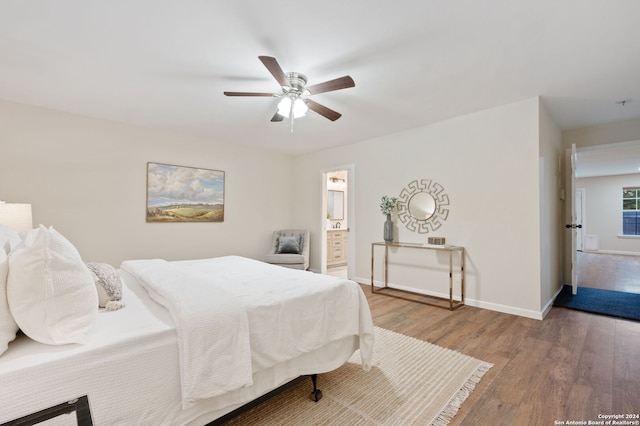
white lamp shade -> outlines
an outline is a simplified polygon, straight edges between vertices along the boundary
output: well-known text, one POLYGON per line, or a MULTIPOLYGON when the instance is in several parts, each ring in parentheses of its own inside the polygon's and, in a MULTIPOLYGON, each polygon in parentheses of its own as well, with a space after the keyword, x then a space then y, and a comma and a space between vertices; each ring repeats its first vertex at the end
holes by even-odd
POLYGON ((31 204, 4 203, 0 203, 0 224, 19 231, 29 230, 33 228, 32 221, 32 211, 31 204))
POLYGON ((285 97, 279 102, 278 107, 278 114, 284 117, 288 118, 290 114, 291 104, 291 99, 287 97, 285 97))
POLYGON ((308 110, 307 106, 302 99, 299 98, 294 101, 293 109, 294 117, 295 118, 306 116, 305 115, 308 110))
POLYGON ((301 98, 297 98, 292 101, 292 99, 286 96, 281 99, 278 105, 278 114, 284 117, 289 118, 292 110, 293 110, 293 117, 296 118, 302 117, 307 113, 308 107, 301 98), (293 107, 291 106, 293 101, 293 107))

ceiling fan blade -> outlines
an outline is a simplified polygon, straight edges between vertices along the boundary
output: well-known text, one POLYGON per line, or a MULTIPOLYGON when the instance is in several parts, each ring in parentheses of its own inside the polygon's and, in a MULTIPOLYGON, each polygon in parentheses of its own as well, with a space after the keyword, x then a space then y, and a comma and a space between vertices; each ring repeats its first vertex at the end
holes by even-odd
POLYGON ((276 80, 281 86, 288 86, 289 84, 285 74, 277 61, 274 57, 264 56, 259 56, 259 58, 264 65, 273 76, 276 80))
POLYGON ((279 122, 283 121, 285 117, 281 115, 277 112, 276 112, 273 117, 272 116, 271 122, 279 122))
POLYGON ((255 96, 268 97, 272 97, 276 96, 276 95, 272 93, 256 92, 234 92, 226 91, 225 90, 224 95, 229 96, 255 96))
POLYGON ((308 108, 312 110, 330 120, 334 121, 340 118, 341 114, 310 99, 306 99, 305 102, 307 104, 308 108))
POLYGON ((306 89, 312 94, 316 94, 321 93, 338 90, 346 88, 354 87, 355 83, 350 76, 346 76, 328 81, 307 87, 306 89))

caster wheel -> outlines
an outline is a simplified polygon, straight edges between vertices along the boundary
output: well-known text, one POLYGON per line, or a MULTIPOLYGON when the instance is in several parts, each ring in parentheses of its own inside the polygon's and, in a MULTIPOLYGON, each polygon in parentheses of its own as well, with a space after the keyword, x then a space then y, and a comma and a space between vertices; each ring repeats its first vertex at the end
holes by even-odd
POLYGON ((314 402, 318 402, 322 397, 322 391, 318 389, 311 393, 311 398, 314 402))

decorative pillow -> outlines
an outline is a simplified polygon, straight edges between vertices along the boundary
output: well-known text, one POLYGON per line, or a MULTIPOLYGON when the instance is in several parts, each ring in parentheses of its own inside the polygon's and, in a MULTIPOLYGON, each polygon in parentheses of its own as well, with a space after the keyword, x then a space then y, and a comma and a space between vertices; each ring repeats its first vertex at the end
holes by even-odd
POLYGON ((122 282, 121 278, 114 267, 105 263, 87 262, 85 263, 91 272, 97 289, 98 295, 99 307, 109 310, 117 310, 125 307, 125 304, 121 302, 122 296, 122 282))
POLYGON ((36 229, 22 233, 23 241, 16 246, 9 257, 9 268, 7 294, 10 310, 17 324, 26 335, 35 340, 47 344, 85 343, 97 316, 98 297, 91 273, 82 260, 76 248, 65 238, 52 228, 47 228, 41 225, 36 229))
POLYGON ((301 254, 300 242, 298 237, 280 236, 282 237, 278 237, 278 245, 276 253, 280 254, 284 253, 293 254, 301 254))

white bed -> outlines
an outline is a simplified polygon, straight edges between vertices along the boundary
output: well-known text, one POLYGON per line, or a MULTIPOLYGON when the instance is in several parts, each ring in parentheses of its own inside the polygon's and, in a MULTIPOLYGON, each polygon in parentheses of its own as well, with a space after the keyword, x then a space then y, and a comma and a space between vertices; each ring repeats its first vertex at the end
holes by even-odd
MULTIPOLYGON (((321 373, 338 368, 360 347, 364 369, 370 366, 373 341, 373 326, 366 299, 359 285, 354 282, 312 273, 287 269, 235 256, 195 261, 166 262, 168 270, 179 270, 181 274, 172 278, 175 286, 189 288, 184 280, 206 280, 208 275, 219 284, 227 283, 226 291, 246 308, 251 346, 250 384, 212 397, 184 397, 184 380, 187 373, 183 360, 186 343, 179 344, 179 332, 175 313, 158 303, 159 296, 147 288, 138 273, 156 263, 125 263, 119 272, 124 282, 123 293, 124 310, 100 311, 87 343, 56 346, 39 343, 22 335, 9 344, 9 348, 0 358, 0 424, 84 395, 88 396, 93 422, 97 425, 204 425, 301 375, 321 373), (298 343, 291 349, 292 338, 298 343), (275 333, 264 332, 271 327, 275 333), (301 335, 303 328, 309 332, 301 335)), ((216 310, 214 301, 202 300, 212 311, 216 310)))

